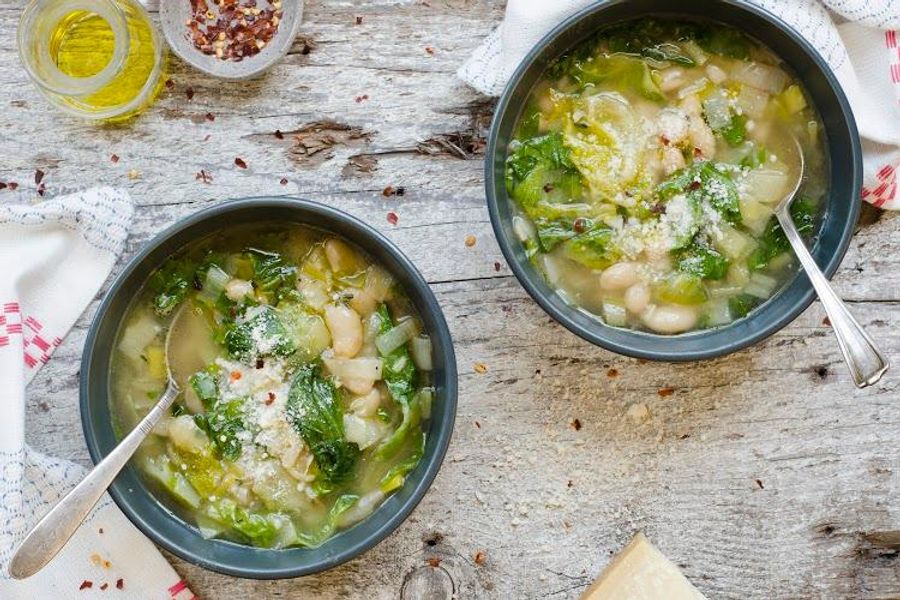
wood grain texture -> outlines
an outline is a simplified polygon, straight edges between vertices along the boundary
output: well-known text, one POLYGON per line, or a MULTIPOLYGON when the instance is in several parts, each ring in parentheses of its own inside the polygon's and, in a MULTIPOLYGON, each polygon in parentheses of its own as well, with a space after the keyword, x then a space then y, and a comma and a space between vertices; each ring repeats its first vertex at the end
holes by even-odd
MULTIPOLYGON (((638 529, 643 531, 710 599, 900 598, 900 414, 897 407, 898 375, 890 372, 875 389, 855 391, 818 304, 763 344, 720 360, 686 365, 643 363, 600 350, 567 333, 536 306, 512 277, 493 240, 484 203, 479 143, 493 103, 466 88, 453 76, 457 66, 502 17, 502 3, 456 0, 352 2, 309 0, 302 35, 287 58, 262 79, 233 85, 214 81, 171 62, 174 85, 148 113, 124 126, 95 126, 54 113, 26 80, 11 43, 0 47, 0 179, 20 182, 19 192, 0 191, 0 202, 33 199, 33 169, 42 168, 50 195, 96 183, 127 187, 139 209, 126 255, 182 216, 229 197, 270 194, 302 195, 348 211, 381 229, 415 261, 436 292, 456 340, 461 380, 457 429, 443 469, 419 508, 396 533, 365 556, 324 574, 290 581, 257 582, 216 575, 169 556, 200 598, 301 598, 386 600, 401 598, 574 599, 638 529), (209 184, 195 178, 201 169, 213 176, 209 184), (387 211, 397 212, 398 225, 387 223, 387 211), (476 361, 488 366, 484 375, 473 371, 476 361), (463 243, 469 233, 478 239, 474 248, 463 243), (383 196, 388 185, 404 194, 383 196)), ((894 362, 900 365, 900 217, 871 210, 836 278, 836 286, 894 362)), ((28 443, 44 452, 88 463, 76 408, 80 353, 95 302, 28 390, 28 443)), ((11 42, 23 0, 0 0, 0 35, 11 42)))

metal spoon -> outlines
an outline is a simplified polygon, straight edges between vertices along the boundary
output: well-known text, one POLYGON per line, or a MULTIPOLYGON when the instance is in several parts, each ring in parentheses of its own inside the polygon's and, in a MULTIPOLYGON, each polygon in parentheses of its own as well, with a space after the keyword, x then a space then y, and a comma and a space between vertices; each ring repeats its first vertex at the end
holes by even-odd
POLYGON ((193 311, 188 309, 187 301, 178 310, 170 324, 165 343, 167 386, 157 403, 127 436, 73 489, 54 506, 31 530, 16 551, 10 563, 9 572, 12 577, 18 579, 29 577, 44 567, 65 545, 143 441, 164 415, 179 394, 186 379, 184 366, 178 361, 182 374, 172 374, 172 354, 187 344, 172 344, 177 337, 183 342, 192 333, 191 318, 193 311))
POLYGON ((889 367, 889 362, 873 341, 851 314, 842 300, 836 293, 808 250, 793 221, 790 212, 790 207, 802 182, 805 165, 803 150, 796 138, 793 138, 797 151, 799 166, 799 175, 793 189, 780 201, 775 210, 775 214, 786 236, 818 295, 824 307, 838 341, 842 353, 857 387, 862 388, 876 383, 889 367))

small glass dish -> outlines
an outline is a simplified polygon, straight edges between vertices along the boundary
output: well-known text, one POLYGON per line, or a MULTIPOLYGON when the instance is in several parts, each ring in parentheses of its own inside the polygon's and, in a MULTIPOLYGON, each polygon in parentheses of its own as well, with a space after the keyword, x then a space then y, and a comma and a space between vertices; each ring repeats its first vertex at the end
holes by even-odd
POLYGON ((162 41, 146 10, 136 0, 32 0, 22 14, 17 35, 17 43, 21 61, 27 73, 38 89, 53 105, 70 114, 96 120, 121 120, 139 113, 153 102, 163 86, 166 55, 162 41))
MULTIPOLYGON (((298 33, 302 19, 304 4, 304 0, 279 0, 281 16, 274 36, 255 54, 236 60, 218 57, 215 53, 205 53, 195 45, 189 29, 195 2, 188 0, 167 0, 160 3, 160 20, 166 40, 176 55, 195 68, 207 74, 218 78, 236 80, 251 78, 260 74, 286 55, 290 49, 298 33)), ((211 10, 209 15, 218 14, 211 10)), ((208 4, 215 4, 210 0, 208 4)))

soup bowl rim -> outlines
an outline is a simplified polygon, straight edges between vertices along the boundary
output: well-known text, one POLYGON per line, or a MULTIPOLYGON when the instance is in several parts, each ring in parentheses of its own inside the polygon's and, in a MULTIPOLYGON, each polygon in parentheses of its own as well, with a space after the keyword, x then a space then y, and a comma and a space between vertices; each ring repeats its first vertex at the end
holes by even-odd
MULTIPOLYGON (((578 37, 577 26, 600 13, 595 29, 644 17, 719 23, 743 31, 766 46, 765 39, 741 25, 725 23, 681 7, 674 7, 657 12, 644 7, 661 4, 653 1, 608 0, 585 7, 558 24, 536 43, 521 61, 506 85, 497 103, 488 137, 484 170, 487 206, 493 230, 502 254, 519 282, 542 309, 571 332, 591 343, 629 357, 658 361, 681 362, 710 359, 733 353, 764 340, 796 319, 815 299, 815 291, 805 274, 798 272, 781 284, 778 292, 746 316, 723 326, 668 335, 607 325, 598 317, 577 305, 565 303, 545 280, 543 274, 524 257, 520 241, 509 234, 511 226, 501 204, 512 204, 502 180, 497 174, 508 153, 500 138, 504 120, 510 112, 515 113, 515 125, 524 106, 519 87, 532 70, 541 68, 540 60, 551 60, 562 55, 566 49, 544 57, 549 48, 569 34, 578 37), (796 284, 803 285, 802 294, 792 303, 767 320, 760 319, 763 307, 773 303, 784 304, 783 292, 796 284), (602 19, 602 13, 620 9, 629 14, 619 18, 602 19), (738 324, 746 324, 741 332, 736 331, 738 324)), ((738 0, 707 0, 702 4, 718 6, 724 10, 748 13, 762 20, 788 38, 794 47, 813 63, 833 94, 839 117, 836 126, 846 130, 853 192, 849 214, 843 225, 833 251, 820 266, 828 278, 836 272, 849 246, 861 209, 862 171, 862 151, 855 120, 849 102, 838 81, 825 60, 806 39, 791 27, 766 10, 738 0)), ((820 232, 829 224, 828 205, 832 192, 830 188, 823 201, 823 215, 820 232)), ((579 39, 561 43, 569 50, 584 42, 586 36, 582 35, 579 39)), ((811 251, 815 255, 820 246, 818 238, 811 251)), ((826 139, 826 154, 832 143, 826 139)), ((826 135, 829 126, 823 122, 826 135)), ((829 178, 834 175, 829 165, 829 178)))
MULTIPOLYGON (((109 394, 110 360, 104 365, 95 364, 94 355, 99 344, 112 344, 108 336, 101 338, 99 331, 105 319, 117 319, 116 332, 120 328, 140 287, 129 287, 133 273, 143 266, 152 254, 183 232, 209 219, 219 219, 225 214, 266 207, 298 211, 297 223, 328 233, 339 222, 368 239, 368 243, 379 251, 363 248, 377 264, 388 258, 402 268, 406 293, 410 295, 424 321, 429 322, 436 357, 440 354, 444 359, 440 366, 443 371, 441 409, 430 421, 429 435, 437 440, 429 452, 427 448, 418 465, 400 490, 406 497, 391 504, 399 494, 388 495, 372 514, 353 526, 338 532, 317 548, 294 547, 282 549, 266 549, 224 540, 203 540, 197 528, 166 507, 157 494, 138 479, 144 496, 130 497, 134 490, 125 488, 120 476, 108 490, 114 501, 130 521, 154 542, 183 559, 204 568, 224 574, 253 579, 278 579, 302 576, 328 570, 359 556, 384 540, 405 521, 422 500, 435 479, 447 452, 454 427, 457 407, 458 377, 451 335, 441 308, 428 284, 409 258, 383 234, 361 220, 341 210, 311 200, 282 196, 261 196, 225 200, 178 220, 143 245, 113 279, 91 322, 82 355, 79 400, 82 428, 92 462, 96 465, 103 457, 96 423, 100 420, 113 426, 113 415, 108 399, 95 407, 91 402, 92 374, 96 372, 109 394), (267 559, 293 552, 299 558, 296 565, 272 567, 267 559), (365 524, 369 530, 361 540, 349 543, 343 535, 365 524), (184 535, 192 535, 202 540, 189 540, 203 545, 209 551, 199 552, 186 549, 184 535), (131 296, 123 308, 111 314, 111 306, 124 294, 131 296), (169 522, 163 523, 167 533, 159 531, 159 509, 166 511, 169 522), (240 557, 239 561, 222 559, 221 549, 226 549, 229 557, 240 557)), ((197 236, 193 239, 236 226, 229 223, 197 236)), ((167 256, 184 247, 191 240, 177 244, 166 252, 167 256)), ((248 222, 263 224, 273 222, 263 217, 248 222)), ((135 470, 131 463, 122 471, 135 470)))

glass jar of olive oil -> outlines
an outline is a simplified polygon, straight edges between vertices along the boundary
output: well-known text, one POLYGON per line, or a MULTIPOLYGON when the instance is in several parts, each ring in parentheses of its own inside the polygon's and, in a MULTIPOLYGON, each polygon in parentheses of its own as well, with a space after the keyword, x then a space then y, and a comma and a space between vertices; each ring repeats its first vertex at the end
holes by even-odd
POLYGON ((69 113, 97 120, 121 120, 137 114, 153 102, 163 86, 166 55, 162 42, 145 9, 134 0, 32 0, 23 13, 18 30, 18 50, 26 70, 41 92, 56 106, 69 113))

